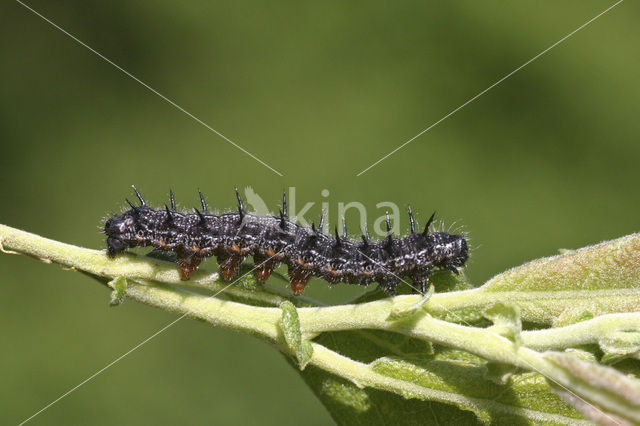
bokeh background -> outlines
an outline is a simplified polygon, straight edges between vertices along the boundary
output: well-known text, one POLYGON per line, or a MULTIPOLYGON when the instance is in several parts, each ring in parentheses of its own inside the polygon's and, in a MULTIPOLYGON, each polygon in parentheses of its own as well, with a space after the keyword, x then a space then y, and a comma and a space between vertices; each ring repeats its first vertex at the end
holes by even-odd
MULTIPOLYGON (((504 269, 564 248, 575 248, 639 231, 640 99, 640 5, 627 1, 620 5, 361 176, 355 175, 614 3, 609 1, 472 2, 402 2, 64 1, 31 0, 26 3, 283 174, 278 176, 16 2, 4 2, 0 8, 0 222, 87 248, 105 247, 99 227, 107 213, 121 209, 134 183, 151 202, 162 205, 171 187, 184 206, 196 205, 198 187, 217 209, 234 207, 233 187, 251 187, 277 211, 282 188, 296 187, 297 205, 312 201, 318 217, 321 202, 329 202, 333 223, 338 202, 361 201, 373 217, 383 214, 375 204, 390 200, 404 209, 410 202, 421 224, 434 209, 447 226, 457 221, 469 233, 475 247, 466 274, 478 285, 504 269)), ((331 418, 280 354, 256 340, 184 319, 34 419, 32 424, 328 424, 331 418)), ((132 302, 109 309, 109 292, 84 276, 20 257, 0 255, 2 290, 0 301, 0 424, 20 422, 173 320, 175 316, 132 302)), ((354 286, 329 287, 315 280, 305 293, 328 303, 342 303, 365 290, 354 286)), ((359 217, 346 218, 355 234, 359 217)))

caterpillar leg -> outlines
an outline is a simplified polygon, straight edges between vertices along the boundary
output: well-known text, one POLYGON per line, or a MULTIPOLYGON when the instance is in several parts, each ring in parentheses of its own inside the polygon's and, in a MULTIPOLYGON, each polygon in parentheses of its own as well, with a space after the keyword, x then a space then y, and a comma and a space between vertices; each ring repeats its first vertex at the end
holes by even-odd
POLYGON ((269 257, 259 254, 255 254, 253 257, 256 270, 257 279, 260 283, 264 283, 269 277, 277 266, 278 266, 279 262, 272 257, 274 256, 269 257))
POLYGON ((187 256, 183 256, 178 258, 178 262, 180 266, 180 272, 182 280, 189 280, 191 275, 198 267, 202 260, 202 257, 198 256, 194 254, 191 254, 187 256))
POLYGON ((291 287, 294 295, 300 295, 303 291, 311 277, 311 271, 300 267, 289 267, 289 272, 291 287))
POLYGON ((239 270, 241 264, 245 256, 234 253, 230 254, 218 255, 217 258, 219 265, 220 270, 225 280, 229 281, 236 276, 239 270))
POLYGON ((431 272, 431 267, 426 269, 421 269, 415 270, 409 275, 413 282, 414 283, 413 290, 414 293, 419 292, 424 295, 427 290, 427 284, 428 278, 431 272))

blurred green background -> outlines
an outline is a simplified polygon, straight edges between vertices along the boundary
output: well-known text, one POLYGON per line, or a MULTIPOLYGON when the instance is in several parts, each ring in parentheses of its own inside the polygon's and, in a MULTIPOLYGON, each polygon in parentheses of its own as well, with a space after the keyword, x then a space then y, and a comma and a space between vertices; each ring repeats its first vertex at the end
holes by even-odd
MULTIPOLYGON (((104 248, 100 227, 106 214, 121 209, 134 183, 152 203, 162 205, 171 187, 184 206, 196 205, 198 186, 217 209, 234 207, 233 187, 251 187, 276 211, 282 189, 295 186, 298 205, 313 201, 316 218, 322 201, 330 203, 333 223, 338 202, 361 201, 374 218, 382 213, 375 204, 390 200, 404 209, 410 202, 421 224, 434 209, 445 223, 463 225, 475 246, 466 272, 476 285, 505 269, 564 248, 575 248, 639 231, 640 85, 640 5, 625 2, 361 176, 355 175, 609 6, 610 1, 520 2, 254 2, 84 1, 48 2, 37 0, 29 5, 283 174, 278 176, 15 2, 2 2, 0 33, 0 222, 49 237, 92 248, 104 248)), ((328 424, 330 417, 282 356, 259 341, 184 319, 34 419, 32 424, 328 424)), ((1 282, 0 424, 20 422, 173 320, 175 316, 132 302, 115 309, 108 306, 109 293, 87 277, 20 257, 0 255, 1 282)), ((305 293, 328 303, 343 303, 365 289, 344 285, 331 288, 315 280, 305 293)), ((347 217, 354 234, 359 218, 347 217)))

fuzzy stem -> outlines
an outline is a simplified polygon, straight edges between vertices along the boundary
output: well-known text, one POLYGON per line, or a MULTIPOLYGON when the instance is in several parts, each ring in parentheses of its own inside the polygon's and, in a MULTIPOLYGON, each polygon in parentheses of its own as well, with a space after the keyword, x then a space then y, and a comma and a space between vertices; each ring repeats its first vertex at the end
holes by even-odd
MULTIPOLYGON (((195 272, 190 282, 181 281, 177 269, 170 263, 130 254, 124 254, 114 259, 109 259, 104 252, 78 247, 45 238, 0 224, 0 249, 5 252, 12 250, 49 263, 53 262, 94 275, 111 279, 121 276, 133 281, 148 282, 156 281, 171 284, 194 284, 215 291, 224 291, 244 299, 278 306, 285 298, 265 292, 234 287, 217 281, 218 274, 203 270, 195 272)), ((420 300, 420 296, 406 295, 362 304, 304 308, 298 309, 302 331, 309 336, 323 332, 359 329, 377 329, 398 332, 417 338, 429 340, 452 346, 461 336, 457 333, 463 330, 466 336, 486 334, 482 328, 465 327, 436 320, 428 315, 418 315, 409 322, 386 320, 392 310, 410 306, 420 300), (437 326, 446 326, 442 330, 437 326)), ((626 313, 605 315, 567 327, 522 332, 522 341, 525 346, 539 350, 559 349, 597 342, 599 337, 606 333, 631 327, 640 328, 640 313, 626 313)), ((479 289, 433 295, 424 308, 431 313, 444 309, 454 313, 457 309, 489 305, 502 299, 505 294, 485 292, 479 289)), ((246 316, 237 318, 244 325, 239 328, 252 328, 241 318, 252 318, 252 313, 260 312, 260 321, 271 321, 280 314, 277 308, 262 308, 208 298, 211 303, 220 303, 232 306, 246 316)), ((630 290, 629 297, 638 297, 638 291, 630 290)), ((162 297, 171 298, 171 292, 164 292, 162 297)), ((150 296, 145 293, 139 293, 145 300, 150 296)), ((130 291, 139 291, 137 286, 132 286, 130 291)), ((537 294, 525 295, 520 297, 535 297, 537 294)), ((479 351, 480 356, 488 356, 479 351)), ((150 291, 156 287, 149 286, 150 291)))
POLYGON ((185 284, 205 288, 214 292, 223 291, 231 295, 260 303, 277 306, 287 299, 259 290, 250 291, 233 286, 226 288, 229 284, 220 281, 218 273, 205 270, 201 268, 192 275, 189 281, 182 281, 175 264, 129 253, 122 254, 113 259, 108 258, 105 250, 94 250, 80 247, 45 238, 31 233, 0 224, 0 250, 6 252, 10 250, 38 259, 46 263, 56 263, 66 267, 85 272, 100 277, 111 279, 124 275, 127 279, 154 281, 175 284, 185 284))
MULTIPOLYGON (((613 330, 622 330, 640 326, 640 314, 606 315, 571 326, 549 330, 521 332, 521 341, 511 340, 488 328, 465 326, 441 320, 423 311, 404 319, 393 321, 388 320, 392 311, 409 307, 420 300, 420 296, 399 296, 362 304, 327 307, 298 308, 300 331, 306 338, 327 331, 362 329, 378 329, 401 333, 472 353, 492 362, 509 364, 540 373, 560 387, 571 389, 575 380, 566 371, 534 349, 564 348, 587 343, 594 343, 600 337, 613 330)), ((86 249, 54 241, 0 224, 0 250, 6 253, 24 254, 50 263, 54 262, 100 277, 112 279, 122 277, 127 278, 126 297, 184 316, 200 319, 215 325, 239 331, 263 339, 285 353, 290 353, 278 324, 283 315, 280 308, 254 306, 188 292, 174 284, 183 284, 175 267, 167 263, 139 256, 125 254, 110 260, 104 252, 86 249)), ((422 386, 376 373, 370 364, 356 362, 312 341, 313 353, 309 364, 361 385, 392 391, 400 394, 473 407, 479 404, 486 406, 493 403, 422 386)), ((432 296, 424 306, 427 311, 453 310, 474 305, 481 306, 499 301, 503 295, 475 289, 432 296)), ((233 292, 236 296, 261 303, 275 304, 285 299, 269 293, 239 288, 229 287, 225 291, 233 292)), ((194 275, 194 281, 218 292, 228 285, 218 283, 216 274, 203 271, 194 275)), ((557 416, 556 421, 566 422, 568 418, 557 416)), ((536 412, 532 414, 553 416, 552 414, 536 412)))

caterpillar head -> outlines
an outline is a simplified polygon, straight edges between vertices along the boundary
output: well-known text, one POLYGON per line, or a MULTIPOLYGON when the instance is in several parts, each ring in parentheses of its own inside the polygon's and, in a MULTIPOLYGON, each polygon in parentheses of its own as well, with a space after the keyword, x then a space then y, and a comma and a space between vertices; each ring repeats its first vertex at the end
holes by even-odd
POLYGON ((138 245, 137 239, 139 224, 138 218, 139 214, 134 208, 120 215, 116 215, 105 222, 104 232, 107 236, 107 253, 110 257, 114 257, 128 248, 138 245))

